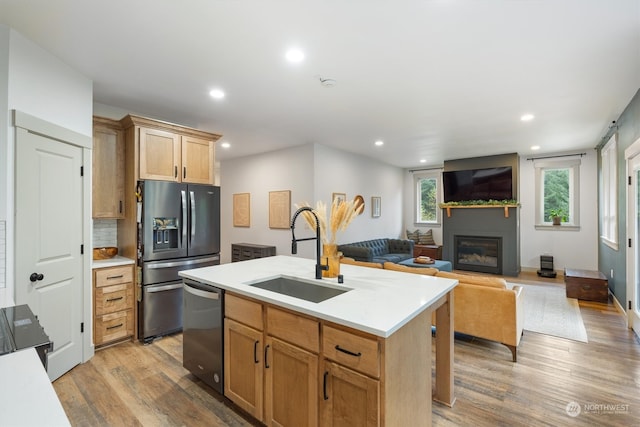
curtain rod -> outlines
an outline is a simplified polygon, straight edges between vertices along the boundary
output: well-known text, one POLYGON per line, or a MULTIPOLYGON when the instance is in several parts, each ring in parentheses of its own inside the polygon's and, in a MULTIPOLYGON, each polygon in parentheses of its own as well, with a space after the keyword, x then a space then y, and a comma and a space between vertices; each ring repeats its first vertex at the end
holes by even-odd
POLYGON ((580 156, 581 157, 586 155, 588 153, 576 153, 574 154, 570 154, 558 155, 548 156, 534 157, 530 157, 526 159, 532 161, 534 160, 543 159, 557 158, 566 157, 580 156))
POLYGON ((607 130, 607 131, 603 137, 602 137, 600 142, 593 149, 598 150, 602 148, 609 140, 613 134, 617 131, 619 126, 618 125, 616 121, 614 120, 607 130))
POLYGON ((441 170, 444 168, 442 167, 435 167, 431 168, 415 169, 410 169, 409 172, 414 173, 412 172, 424 171, 441 170))

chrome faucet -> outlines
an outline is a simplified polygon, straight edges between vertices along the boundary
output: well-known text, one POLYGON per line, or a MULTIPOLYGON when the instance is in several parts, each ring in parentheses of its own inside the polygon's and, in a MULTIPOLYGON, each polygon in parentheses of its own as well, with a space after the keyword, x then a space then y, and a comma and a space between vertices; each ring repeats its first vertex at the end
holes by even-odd
POLYGON ((321 240, 320 235, 320 226, 318 218, 312 208, 307 206, 298 209, 294 214, 291 223, 292 238, 291 253, 296 255, 297 251, 297 241, 316 240, 316 255, 315 278, 318 279, 322 279, 322 271, 330 269, 328 265, 321 265, 320 254, 320 244, 321 240), (300 213, 308 210, 314 216, 316 225, 316 237, 312 237, 299 239, 295 239, 295 222, 300 213))

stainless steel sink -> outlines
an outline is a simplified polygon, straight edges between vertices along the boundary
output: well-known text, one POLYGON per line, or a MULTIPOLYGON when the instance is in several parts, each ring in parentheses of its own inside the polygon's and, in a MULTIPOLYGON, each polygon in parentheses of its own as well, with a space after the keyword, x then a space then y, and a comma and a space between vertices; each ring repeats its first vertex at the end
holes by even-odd
POLYGON ((313 282, 285 276, 281 276, 247 284, 250 286, 255 287, 293 297, 316 303, 321 302, 349 291, 349 288, 340 288, 327 285, 321 285, 313 282))

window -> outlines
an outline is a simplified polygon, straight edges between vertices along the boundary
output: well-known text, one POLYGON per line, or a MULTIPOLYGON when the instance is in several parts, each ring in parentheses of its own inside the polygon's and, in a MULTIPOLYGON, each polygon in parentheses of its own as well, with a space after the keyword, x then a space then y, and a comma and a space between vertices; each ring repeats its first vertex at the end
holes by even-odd
POLYGON ((416 223, 439 223, 439 209, 438 204, 439 200, 440 172, 432 172, 430 173, 415 174, 414 178, 416 191, 416 223))
POLYGON ((601 238, 605 244, 617 250, 618 246, 617 196, 617 145, 615 133, 601 150, 602 186, 602 209, 601 238))
POLYGON ((560 216, 562 225, 579 226, 579 173, 580 159, 573 159, 569 160, 547 161, 538 161, 534 162, 536 174, 536 226, 552 226, 554 216, 560 216))

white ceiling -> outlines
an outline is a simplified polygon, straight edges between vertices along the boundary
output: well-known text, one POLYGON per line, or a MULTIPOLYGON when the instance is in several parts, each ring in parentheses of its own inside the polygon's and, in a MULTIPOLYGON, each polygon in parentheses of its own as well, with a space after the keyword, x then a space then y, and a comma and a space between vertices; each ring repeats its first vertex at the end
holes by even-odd
POLYGON ((533 144, 541 147, 537 154, 594 148, 640 87, 640 0, 325 0, 321 1, 191 0, 0 0, 0 23, 8 25, 94 81, 94 101, 140 114, 219 133, 233 146, 216 150, 219 160, 313 142, 363 154, 400 167, 441 164, 444 160, 514 152, 530 156, 533 144), (304 50, 306 59, 295 66, 284 60, 285 51, 294 45, 304 50), (227 92, 223 101, 214 101, 207 93, 216 86, 227 92), (331 88, 321 86, 319 78, 334 78, 338 84, 331 88), (531 123, 519 121, 524 112, 537 116, 531 123), (386 142, 380 149, 372 145, 377 138, 386 142))

